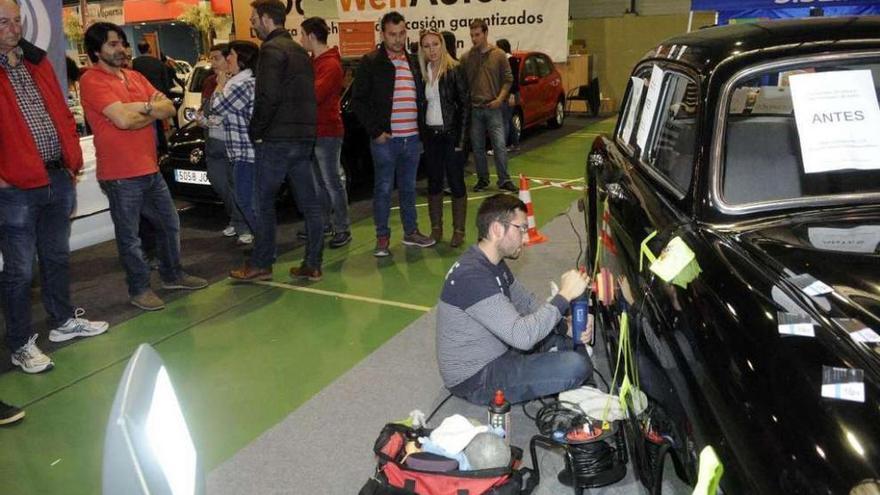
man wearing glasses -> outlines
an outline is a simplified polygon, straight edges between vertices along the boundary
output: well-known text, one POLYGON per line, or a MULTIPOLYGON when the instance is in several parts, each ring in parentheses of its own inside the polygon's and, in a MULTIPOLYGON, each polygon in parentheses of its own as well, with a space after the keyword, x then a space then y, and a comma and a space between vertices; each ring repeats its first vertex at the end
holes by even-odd
MULTIPOLYGON (((570 326, 563 317, 572 301, 587 290, 589 278, 575 269, 562 274, 559 292, 547 302, 540 301, 515 279, 504 259, 518 259, 527 240, 526 205, 514 195, 498 194, 484 200, 477 213, 478 242, 459 258, 448 272, 437 308, 437 355, 441 377, 450 392, 475 404, 488 405, 496 390, 501 389, 511 403, 523 402, 578 387, 592 375, 592 364, 587 353, 571 351, 572 341, 565 335, 570 326)), ((590 328, 582 336, 582 341, 589 341, 591 332, 590 328)))

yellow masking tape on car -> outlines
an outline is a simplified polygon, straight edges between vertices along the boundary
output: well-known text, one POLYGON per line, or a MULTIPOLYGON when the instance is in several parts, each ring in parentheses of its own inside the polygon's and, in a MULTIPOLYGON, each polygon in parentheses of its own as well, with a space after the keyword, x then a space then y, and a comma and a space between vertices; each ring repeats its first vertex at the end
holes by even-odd
POLYGON ((697 482, 693 491, 693 495, 716 495, 724 470, 723 465, 714 450, 711 446, 706 446, 701 452, 699 458, 699 465, 697 482))
POLYGON ((649 269, 667 283, 672 283, 684 288, 702 272, 700 268, 694 253, 681 238, 677 236, 672 239, 663 250, 659 257, 655 257, 646 244, 658 233, 654 231, 641 244, 640 269, 641 271, 643 258, 648 258, 651 264, 649 269))

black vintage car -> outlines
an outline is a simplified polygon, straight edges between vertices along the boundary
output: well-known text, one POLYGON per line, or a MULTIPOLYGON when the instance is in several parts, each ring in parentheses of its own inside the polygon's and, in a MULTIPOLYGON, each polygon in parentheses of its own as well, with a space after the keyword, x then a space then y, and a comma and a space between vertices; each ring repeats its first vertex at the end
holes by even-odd
POLYGON ((618 356, 634 356, 626 377, 647 395, 647 405, 631 398, 625 430, 636 473, 646 487, 659 486, 665 460, 688 485, 696 483, 699 453, 711 445, 724 468, 720 490, 729 494, 880 493, 880 216, 880 126, 877 101, 880 90, 880 18, 817 18, 714 27, 667 40, 648 53, 634 68, 614 134, 594 140, 587 164, 586 217, 591 258, 599 285, 593 309, 611 361, 616 365, 618 356))
MULTIPOLYGON (((168 153, 160 159, 159 166, 173 197, 199 203, 220 203, 219 199, 208 181, 206 165, 204 158, 205 138, 205 129, 191 122, 169 137, 168 144, 168 153)), ((342 145, 341 160, 346 179, 346 186, 349 191, 373 184, 373 169, 372 160, 369 150, 369 137, 350 107, 351 94, 350 87, 357 61, 347 60, 343 64, 346 76, 341 103, 345 134, 342 145)), ((279 193, 283 196, 288 195, 288 190, 285 186, 279 193)), ((201 89, 190 88, 194 91, 201 89)))

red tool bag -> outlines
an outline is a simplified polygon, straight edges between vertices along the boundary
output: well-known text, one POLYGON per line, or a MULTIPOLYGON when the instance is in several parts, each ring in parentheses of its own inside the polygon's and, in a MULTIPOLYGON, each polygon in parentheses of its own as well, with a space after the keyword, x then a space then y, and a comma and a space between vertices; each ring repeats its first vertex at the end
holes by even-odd
POLYGON ((378 463, 375 475, 360 490, 359 495, 528 495, 535 488, 528 483, 532 478, 530 469, 519 468, 523 453, 521 449, 511 446, 511 463, 508 467, 481 470, 436 472, 413 469, 404 465, 405 447, 408 440, 422 436, 429 436, 430 430, 412 428, 398 424, 386 424, 375 443, 374 448, 378 463))

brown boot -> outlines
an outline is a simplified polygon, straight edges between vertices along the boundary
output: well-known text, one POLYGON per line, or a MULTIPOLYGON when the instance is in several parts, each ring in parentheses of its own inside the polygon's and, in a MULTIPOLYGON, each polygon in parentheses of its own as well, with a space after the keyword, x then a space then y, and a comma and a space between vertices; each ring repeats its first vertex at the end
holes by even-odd
POLYGON ((443 193, 439 194, 429 195, 428 200, 428 207, 431 226, 431 238, 438 242, 442 241, 443 233, 443 193))
POLYGON ((452 199, 452 206, 453 226, 454 230, 452 238, 449 245, 454 248, 461 246, 464 242, 465 238, 465 227, 467 215, 467 196, 452 199))

